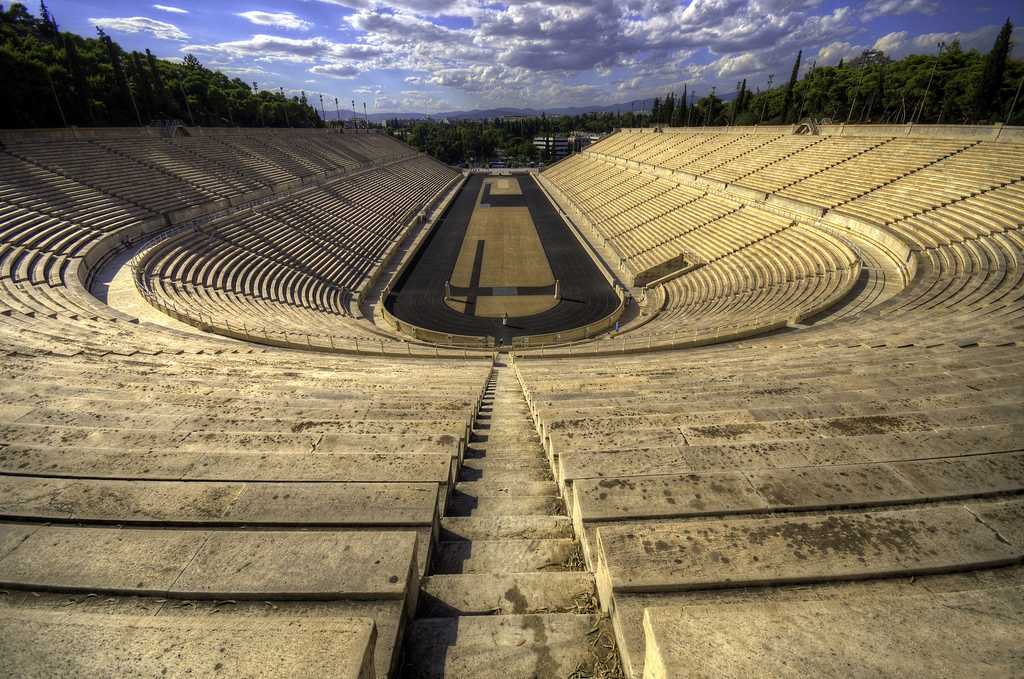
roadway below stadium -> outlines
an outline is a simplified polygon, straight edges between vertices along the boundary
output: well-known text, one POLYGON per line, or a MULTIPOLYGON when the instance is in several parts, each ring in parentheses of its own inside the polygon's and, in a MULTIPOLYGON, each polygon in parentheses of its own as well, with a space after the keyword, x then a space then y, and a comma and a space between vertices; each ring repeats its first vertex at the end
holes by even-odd
POLYGON ((452 334, 490 336, 508 344, 513 338, 568 330, 596 322, 613 312, 619 302, 613 290, 531 175, 491 176, 476 174, 468 180, 440 222, 416 254, 385 303, 390 312, 402 320, 430 330, 452 334), (445 283, 450 283, 451 298, 445 300, 445 283), (561 297, 554 302, 555 281, 561 297))

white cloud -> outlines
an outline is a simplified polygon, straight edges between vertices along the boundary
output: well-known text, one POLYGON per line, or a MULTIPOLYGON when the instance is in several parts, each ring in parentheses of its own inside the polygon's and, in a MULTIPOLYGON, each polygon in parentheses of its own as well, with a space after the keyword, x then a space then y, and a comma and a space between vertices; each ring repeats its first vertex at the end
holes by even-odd
POLYGON ((907 41, 908 31, 898 31, 889 33, 879 38, 873 45, 873 49, 879 50, 889 55, 893 54, 901 50, 907 41))
POLYGON ((129 33, 148 33, 159 39, 174 40, 186 40, 190 36, 173 24, 145 17, 124 17, 122 18, 88 18, 90 22, 96 26, 105 30, 129 33))
MULTIPOLYGON (((380 106, 392 103, 404 110, 428 110, 452 99, 477 105, 532 106, 611 103, 630 97, 646 98, 682 89, 683 83, 703 94, 716 85, 720 91, 731 91, 739 79, 747 78, 749 89, 764 88, 771 73, 777 83, 786 79, 798 50, 803 50, 805 69, 814 61, 827 66, 858 55, 878 38, 864 22, 865 7, 869 16, 932 12, 940 0, 863 0, 857 3, 816 0, 471 0, 317 0, 323 3, 351 8, 341 19, 341 33, 304 34, 299 38, 281 36, 284 30, 315 30, 305 18, 271 8, 240 13, 253 24, 279 29, 241 39, 188 45, 182 49, 237 68, 275 68, 274 63, 301 65, 290 74, 294 85, 306 78, 353 80, 361 87, 368 75, 379 73, 389 89, 373 86, 360 96, 380 106)), ((895 32, 877 39, 877 45, 896 58, 910 52, 934 52, 934 43, 958 34, 966 49, 991 39, 994 33, 967 32, 917 35, 902 30, 907 20, 889 28, 895 32)))
POLYGON ((309 69, 310 72, 319 75, 324 75, 335 78, 342 79, 350 79, 355 77, 360 74, 360 69, 352 63, 329 63, 315 66, 309 69))
POLYGON ((267 71, 265 69, 258 67, 227 67, 217 66, 217 70, 230 75, 238 77, 245 76, 278 76, 281 74, 267 71))
POLYGON ((305 31, 311 29, 313 24, 299 17, 291 12, 270 12, 253 10, 244 12, 237 13, 237 15, 256 25, 267 26, 289 30, 300 30, 305 31))
POLYGON ((861 17, 865 22, 881 16, 893 16, 904 15, 913 13, 934 14, 940 9, 937 0, 867 0, 861 12, 861 17))
POLYGON ((189 14, 189 10, 173 6, 163 5, 159 4, 155 4, 151 6, 157 10, 169 13, 180 14, 189 14))
POLYGON ((201 54, 209 54, 230 59, 252 58, 261 61, 278 61, 298 63, 312 63, 318 60, 333 61, 340 59, 368 59, 386 53, 385 49, 377 46, 358 43, 337 43, 320 36, 308 38, 291 38, 261 34, 256 34, 247 39, 208 44, 192 44, 182 47, 180 51, 201 54))
POLYGON ((862 54, 866 48, 862 45, 858 45, 842 41, 836 41, 824 46, 820 48, 814 61, 820 66, 836 66, 840 60, 850 60, 862 54))

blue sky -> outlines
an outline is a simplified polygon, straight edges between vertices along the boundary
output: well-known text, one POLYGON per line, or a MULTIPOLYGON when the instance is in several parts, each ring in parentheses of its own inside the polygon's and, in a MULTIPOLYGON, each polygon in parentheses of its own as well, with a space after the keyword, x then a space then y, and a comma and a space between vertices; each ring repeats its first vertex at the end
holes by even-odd
POLYGON ((715 85, 722 91, 734 88, 738 80, 747 78, 749 87, 763 86, 773 72, 777 81, 786 78, 798 48, 804 50, 805 63, 833 64, 875 46, 894 56, 935 50, 936 43, 958 37, 965 48, 989 49, 1001 23, 1009 16, 1017 26, 1024 20, 1024 4, 1017 0, 572 0, 274 0, 165 0, 152 4, 136 0, 52 0, 47 4, 63 28, 92 36, 98 24, 127 49, 149 48, 160 58, 179 59, 191 51, 207 65, 267 88, 322 94, 329 100, 366 102, 369 112, 402 111, 432 112, 502 106, 550 107, 616 103, 681 90, 684 83, 702 94, 715 85))

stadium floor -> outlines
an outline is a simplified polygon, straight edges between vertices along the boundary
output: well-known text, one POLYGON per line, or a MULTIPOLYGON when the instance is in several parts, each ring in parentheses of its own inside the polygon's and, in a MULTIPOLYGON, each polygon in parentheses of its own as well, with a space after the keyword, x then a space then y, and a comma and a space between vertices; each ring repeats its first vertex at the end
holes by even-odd
MULTIPOLYGON (((599 320, 613 311, 618 301, 610 286, 530 175, 518 175, 522 196, 486 191, 478 202, 485 175, 474 175, 468 180, 440 223, 426 241, 386 302, 387 308, 398 318, 427 329, 465 335, 492 336, 507 343, 514 337, 556 332, 582 326, 599 320), (453 278, 470 222, 480 202, 495 207, 526 205, 543 248, 543 255, 530 248, 530 257, 546 256, 547 265, 560 286, 561 300, 547 311, 523 316, 511 316, 506 326, 497 318, 455 310, 444 302, 444 284, 453 278)), ((471 291, 460 289, 452 290, 458 295, 475 294, 484 299, 494 292, 493 286, 482 286, 471 291)), ((513 249, 501 253, 506 258, 528 255, 513 249)), ((529 269, 534 262, 523 262, 522 266, 508 267, 512 271, 529 269)), ((509 279, 510 287, 522 287, 521 294, 530 286, 517 286, 509 279)))

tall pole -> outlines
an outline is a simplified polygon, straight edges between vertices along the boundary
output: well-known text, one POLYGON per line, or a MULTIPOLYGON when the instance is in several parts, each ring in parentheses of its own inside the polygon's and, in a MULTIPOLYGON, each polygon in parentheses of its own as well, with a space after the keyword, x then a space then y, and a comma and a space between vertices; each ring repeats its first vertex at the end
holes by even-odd
POLYGON ((338 98, 334 96, 334 100, 336 105, 336 109, 337 121, 340 128, 341 126, 340 111, 340 107, 338 98))
POLYGON ((287 98, 285 94, 283 86, 279 88, 279 90, 281 95, 284 100, 284 104, 283 108, 287 127, 291 128, 290 122, 290 118, 288 115, 288 105, 287 98))
POLYGON ((259 115, 261 126, 266 126, 263 118, 262 107, 259 98, 259 94, 258 83, 255 81, 253 81, 254 93, 255 91, 257 110, 259 115))
POLYGON ((322 118, 325 126, 327 122, 326 115, 326 111, 324 106, 323 95, 322 93, 319 93, 319 98, 321 110, 322 118))
POLYGON ((132 106, 136 115, 139 127, 143 126, 139 109, 137 105, 136 100, 132 91, 131 82, 127 86, 129 98, 132 104, 132 106))
POLYGON ((760 125, 763 121, 766 112, 768 100, 772 86, 774 78, 774 74, 772 72, 769 76, 762 109, 758 124, 760 125))
MULTIPOLYGON (((845 124, 849 124, 852 117, 853 112, 856 106, 858 96, 860 87, 856 91, 855 89, 854 95, 848 114, 845 124)), ((863 85, 864 76, 862 72, 859 85, 862 87, 863 85)))
POLYGON ((690 104, 687 110, 687 127, 690 127, 693 108, 695 100, 695 89, 690 94, 690 104))
POLYGON ((45 68, 49 85, 64 127, 68 127, 68 123, 54 85, 49 69, 45 68))
POLYGON ((355 101, 354 98, 351 102, 352 106, 352 122, 354 128, 358 128, 357 119, 356 114, 355 101))
POLYGON ((740 91, 741 83, 737 81, 736 88, 737 96, 734 102, 731 119, 730 126, 734 126, 738 107, 740 103, 740 91))
POLYGON ((366 102, 365 101, 361 104, 363 105, 364 113, 364 120, 366 129, 369 129, 368 117, 367 112, 366 102))
POLYGON ((193 127, 195 126, 194 116, 193 115, 189 104, 187 95, 183 87, 181 80, 178 81, 180 91, 181 91, 190 120, 193 127))
POLYGON ((925 92, 920 103, 916 114, 912 119, 912 123, 918 122, 922 114, 925 103, 930 90, 930 86, 943 50, 945 46, 945 42, 938 42, 938 54, 928 79, 925 92))
POLYGON ((1024 77, 1022 77, 1018 84, 1014 98, 1013 98, 1009 113, 1006 120, 1006 124, 1010 124, 1012 120, 1015 109, 1021 90, 1022 85, 1024 85, 1024 77))

